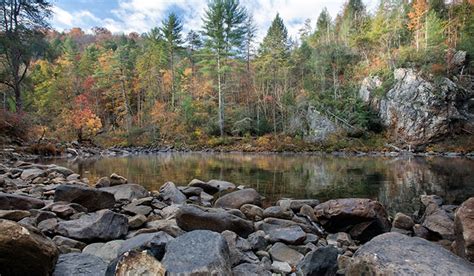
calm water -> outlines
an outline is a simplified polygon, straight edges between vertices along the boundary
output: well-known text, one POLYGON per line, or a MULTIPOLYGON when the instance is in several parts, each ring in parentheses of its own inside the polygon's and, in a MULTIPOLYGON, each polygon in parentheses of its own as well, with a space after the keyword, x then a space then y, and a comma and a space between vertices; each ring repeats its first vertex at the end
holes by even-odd
POLYGON ((345 157, 305 155, 251 154, 229 153, 221 154, 199 153, 162 153, 164 154, 121 157, 110 157, 97 159, 69 160, 61 159, 44 161, 44 163, 53 163, 69 167, 94 183, 98 178, 115 172, 128 178, 130 182, 141 184, 150 190, 157 190, 167 181, 171 181, 178 185, 187 185, 194 177, 203 180, 220 179, 252 187, 265 196, 267 205, 282 197, 299 198, 315 198, 323 200, 346 197, 366 197, 380 200, 392 214, 397 211, 412 212, 418 207, 418 196, 422 194, 438 194, 451 204, 458 204, 467 198, 474 195, 474 160, 459 158, 451 158, 431 157, 427 158, 413 157, 394 158, 382 157, 345 157))

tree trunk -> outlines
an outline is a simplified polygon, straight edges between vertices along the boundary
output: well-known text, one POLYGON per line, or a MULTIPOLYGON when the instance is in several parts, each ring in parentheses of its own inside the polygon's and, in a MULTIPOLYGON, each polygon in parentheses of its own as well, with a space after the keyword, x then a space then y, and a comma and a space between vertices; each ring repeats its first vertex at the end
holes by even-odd
POLYGON ((218 89, 218 121, 220 132, 221 137, 225 136, 224 135, 224 99, 222 94, 221 81, 221 67, 220 54, 218 51, 217 56, 217 61, 218 89))

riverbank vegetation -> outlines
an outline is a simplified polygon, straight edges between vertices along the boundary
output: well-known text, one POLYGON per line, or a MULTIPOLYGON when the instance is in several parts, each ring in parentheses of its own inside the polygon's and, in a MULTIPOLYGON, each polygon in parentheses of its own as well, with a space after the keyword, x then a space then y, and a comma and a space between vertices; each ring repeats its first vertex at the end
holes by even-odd
MULTIPOLYGON (((48 28, 47 21, 51 6, 47 1, 33 1, 27 4, 12 0, 2 3, 0 66, 2 87, 0 132, 7 136, 29 141, 40 141, 46 138, 58 141, 88 141, 102 146, 125 145, 176 145, 191 148, 206 148, 225 147, 240 150, 384 150, 391 137, 384 131, 376 114, 359 98, 358 91, 363 78, 373 75, 381 76, 382 84, 377 91, 381 96, 394 84, 393 69, 401 67, 417 68, 434 81, 440 76, 456 75, 453 59, 456 50, 463 50, 472 57, 474 46, 474 9, 472 1, 463 0, 446 2, 437 0, 381 1, 375 11, 369 12, 361 0, 348 0, 335 19, 325 9, 314 18, 306 20, 298 38, 290 37, 281 17, 277 13, 263 41, 257 41, 255 25, 251 14, 236 0, 214 0, 209 2, 200 28, 184 33, 180 17, 172 13, 158 26, 145 33, 115 34, 100 26, 89 32, 76 28, 62 33, 48 28), (321 143, 307 143, 308 128, 305 119, 310 105, 334 122, 350 129, 349 134, 335 134, 321 143), (16 10, 10 7, 7 2, 15 3, 16 10)), ((472 151, 473 145, 463 145, 467 139, 461 139, 460 151, 472 151)), ((462 73, 471 74, 473 69, 471 62, 462 73)))

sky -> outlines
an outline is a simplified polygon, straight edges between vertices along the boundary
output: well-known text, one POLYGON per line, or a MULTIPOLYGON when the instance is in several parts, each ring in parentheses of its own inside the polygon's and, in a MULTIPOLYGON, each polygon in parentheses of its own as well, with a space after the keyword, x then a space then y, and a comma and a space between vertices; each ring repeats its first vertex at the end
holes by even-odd
MULTIPOLYGON (((114 33, 147 32, 154 27, 160 26, 163 19, 171 12, 176 12, 183 22, 183 29, 185 33, 192 29, 200 30, 203 15, 207 5, 207 0, 85 0, 53 0, 53 15, 50 21, 52 27, 60 31, 67 30, 78 26, 88 33, 93 26, 105 27, 114 33)), ((302 27, 306 19, 310 19, 313 29, 318 16, 325 6, 333 18, 341 11, 345 0, 241 0, 240 3, 251 13, 258 28, 257 39, 261 40, 265 35, 268 28, 278 12, 284 21, 290 36, 297 40, 299 31, 302 27)), ((364 2, 370 11, 375 10, 378 0, 365 0, 364 2)))

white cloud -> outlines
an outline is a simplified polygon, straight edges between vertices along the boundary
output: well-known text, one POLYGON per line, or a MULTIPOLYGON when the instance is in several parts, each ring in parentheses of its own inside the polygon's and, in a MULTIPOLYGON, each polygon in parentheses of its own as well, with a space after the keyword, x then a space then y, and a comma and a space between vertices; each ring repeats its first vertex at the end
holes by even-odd
MULTIPOLYGON (((176 10, 183 22, 184 32, 201 29, 202 20, 207 4, 207 0, 118 0, 118 6, 111 11, 113 17, 100 18, 86 10, 71 12, 66 11, 56 6, 53 9, 54 13, 53 26, 60 29, 70 28, 76 26, 80 27, 86 30, 94 26, 103 26, 114 32, 121 32, 125 33, 134 32, 142 33, 147 32, 152 28, 159 26, 170 10, 176 10)), ((263 38, 271 22, 278 12, 284 21, 290 36, 296 38, 306 19, 310 19, 313 27, 321 11, 326 7, 333 18, 341 11, 345 0, 241 0, 241 4, 252 14, 258 29, 257 36, 259 40, 263 38)), ((377 0, 364 0, 370 11, 374 9, 377 0)))

